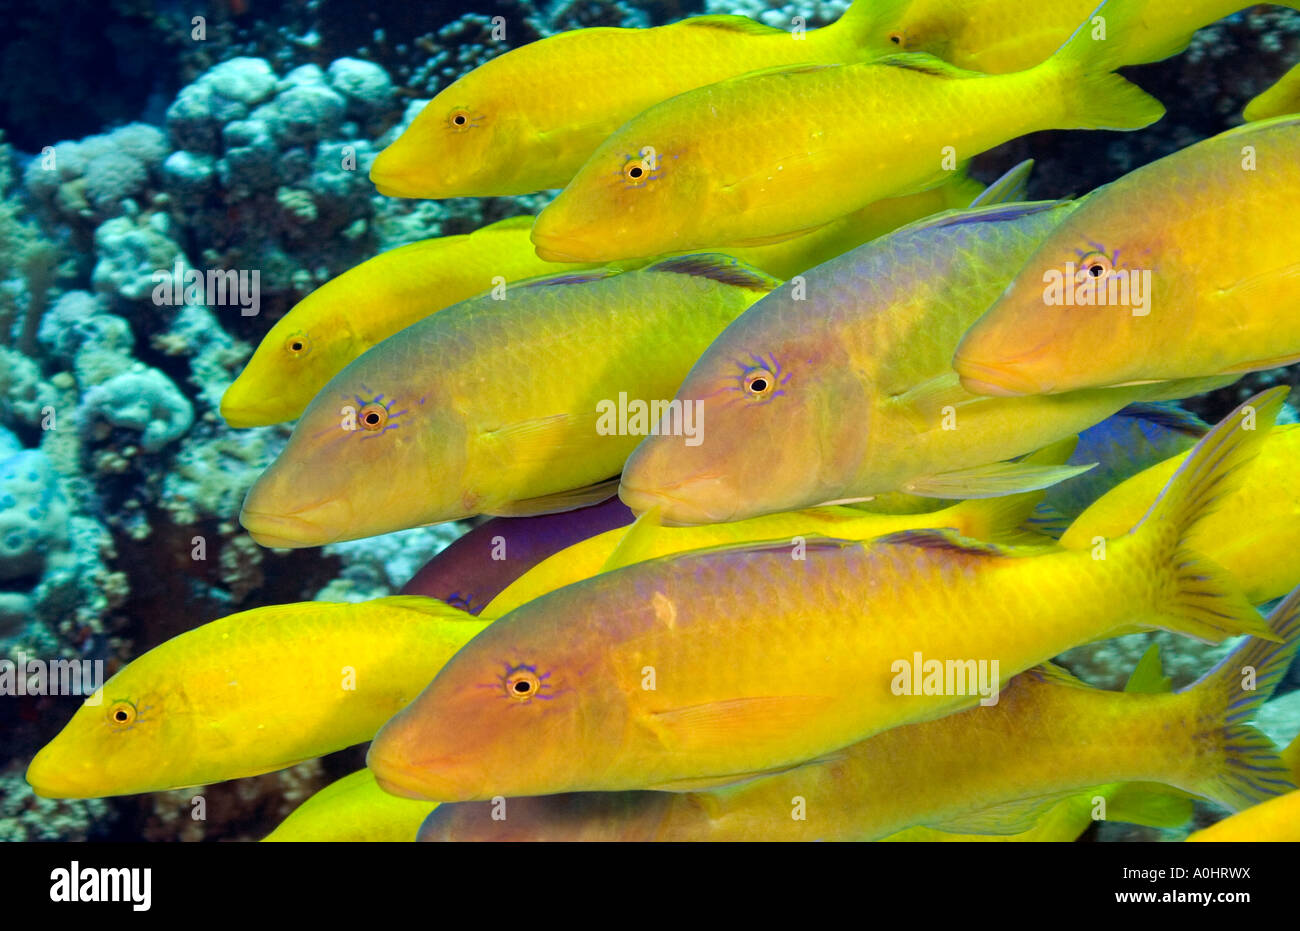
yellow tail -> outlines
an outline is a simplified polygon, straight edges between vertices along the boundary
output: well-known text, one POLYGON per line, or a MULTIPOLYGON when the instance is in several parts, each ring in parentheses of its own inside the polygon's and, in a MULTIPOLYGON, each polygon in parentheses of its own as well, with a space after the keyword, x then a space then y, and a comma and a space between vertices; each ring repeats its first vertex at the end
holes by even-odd
POLYGON ((1113 71, 1125 63, 1126 36, 1132 24, 1145 10, 1148 0, 1106 0, 1078 27, 1070 38, 1050 59, 1038 67, 1058 73, 1064 88, 1065 114, 1055 128, 1129 130, 1142 128, 1161 119, 1166 111, 1160 101, 1113 71))
POLYGON ((1185 547, 1191 530, 1239 485, 1241 469, 1256 456, 1277 415, 1289 389, 1279 386, 1252 397, 1222 420, 1199 443, 1162 490, 1151 509, 1119 544, 1137 551, 1146 564, 1165 568, 1166 584, 1159 586, 1161 603, 1156 606, 1158 626, 1214 643, 1244 632, 1269 640, 1277 640, 1226 571, 1185 547))

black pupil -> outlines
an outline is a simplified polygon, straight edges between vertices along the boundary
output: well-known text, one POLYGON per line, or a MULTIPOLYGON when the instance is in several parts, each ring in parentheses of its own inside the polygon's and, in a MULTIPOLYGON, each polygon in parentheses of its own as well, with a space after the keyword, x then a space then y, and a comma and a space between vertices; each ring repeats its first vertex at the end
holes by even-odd
POLYGON ((889 39, 895 44, 899 44, 901 41, 901 37, 897 35, 892 35, 889 39))
POLYGON ((1095 264, 1089 268, 1090 274, 1094 277, 1100 277, 1104 273, 1104 269, 1100 264, 1095 264))
POLYGON ((516 682, 514 685, 514 690, 519 693, 525 693, 529 691, 531 687, 527 681, 522 680, 516 682))
POLYGON ((634 178, 639 178, 642 173, 642 169, 638 166, 633 166, 629 171, 629 175, 634 178))
POLYGON ((372 412, 366 415, 366 419, 367 423, 372 424, 377 424, 379 421, 379 416, 376 412, 372 412))
POLYGON ((302 348, 302 344, 299 342, 294 342, 292 345, 292 349, 295 351, 300 351, 302 348))
POLYGON ((114 715, 118 721, 125 722, 127 718, 127 715, 125 711, 120 710, 114 715))
POLYGON ((454 118, 454 122, 458 125, 463 125, 465 122, 465 117, 462 115, 458 115, 454 118))
POLYGON ((768 383, 762 378, 756 378, 751 383, 751 390, 757 393, 765 391, 768 383))

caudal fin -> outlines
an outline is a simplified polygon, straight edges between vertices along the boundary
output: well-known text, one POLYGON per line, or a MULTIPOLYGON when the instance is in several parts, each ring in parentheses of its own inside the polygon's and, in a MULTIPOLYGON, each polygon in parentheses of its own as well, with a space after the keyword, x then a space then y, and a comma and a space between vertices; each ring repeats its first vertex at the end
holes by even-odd
POLYGON ((1300 588, 1295 590, 1268 616, 1269 632, 1283 642, 1251 637, 1185 691, 1201 695, 1205 718, 1212 723, 1208 773, 1198 789, 1206 796, 1236 811, 1296 788, 1295 777, 1284 758, 1264 734, 1248 723, 1274 690, 1294 658, 1300 642, 1300 588))
POLYGON ((1105 0, 1075 31, 1062 47, 1040 67, 1057 73, 1061 77, 1066 111, 1058 128, 1129 130, 1142 128, 1161 119, 1166 111, 1160 101, 1113 71, 1126 63, 1125 50, 1128 35, 1145 12, 1150 0, 1105 0))
POLYGON ((1226 571, 1188 548, 1185 541, 1198 522, 1214 510, 1224 498, 1239 486, 1241 469, 1256 456, 1290 389, 1280 386, 1261 393, 1242 404, 1202 438, 1165 486, 1143 519, 1117 545, 1136 549, 1147 566, 1163 567, 1163 577, 1155 592, 1156 625, 1213 643, 1246 632, 1269 640, 1276 639, 1226 571))

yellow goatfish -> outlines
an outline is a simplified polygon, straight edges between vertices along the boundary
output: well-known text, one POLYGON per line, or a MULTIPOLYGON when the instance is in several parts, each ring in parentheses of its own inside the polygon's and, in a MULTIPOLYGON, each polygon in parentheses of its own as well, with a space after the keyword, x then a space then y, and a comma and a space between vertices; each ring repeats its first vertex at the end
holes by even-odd
POLYGON ((251 428, 296 419, 327 381, 373 345, 426 316, 504 283, 589 266, 552 264, 538 259, 529 239, 533 216, 520 216, 500 221, 466 235, 446 236, 405 245, 376 256, 334 278, 307 296, 271 327, 238 378, 226 389, 219 412, 230 426, 251 428))
MULTIPOLYGON (((994 74, 1023 70, 1045 59, 1092 10, 1095 0, 879 0, 874 8, 874 31, 870 34, 869 49, 882 53, 889 51, 928 52, 962 68, 994 74)), ((1248 0, 1189 0, 1178 3, 1152 3, 1124 26, 1120 64, 1133 65, 1162 60, 1185 50, 1197 30, 1243 9, 1258 5, 1248 0)), ((1294 3, 1276 4, 1296 8, 1294 3)))
POLYGON ((715 523, 898 492, 943 499, 995 496, 1051 486, 1088 468, 1090 460, 1074 466, 1043 466, 1008 461, 1091 427, 1130 403, 1182 396, 1207 389, 1200 383, 1183 382, 1046 397, 988 398, 965 391, 951 367, 952 353, 965 331, 1004 289, 1020 263, 1076 205, 1039 202, 950 212, 905 228, 823 264, 759 301, 725 329, 693 366, 677 392, 677 401, 702 412, 708 441, 689 446, 675 436, 647 436, 628 459, 621 477, 620 497, 634 512, 660 507, 665 522, 679 524, 715 523))
MULTIPOLYGON (((1300 457, 1300 424, 1278 425, 1264 438, 1259 454, 1235 490, 1224 498, 1221 507, 1198 525, 1189 536, 1188 546, 1226 569, 1253 603, 1259 604, 1284 595, 1300 582, 1300 485, 1294 480, 1300 457)), ((1068 548, 1083 549, 1124 530, 1141 517, 1154 496, 1187 457, 1185 453, 1154 465, 1110 490, 1090 506, 1074 522, 1059 541, 1068 548)))
MULTIPOLYGON (((1016 834, 1032 829, 1050 809, 1084 789, 1114 781, 1159 782, 1212 800, 1236 812, 1296 787, 1287 766, 1266 737, 1248 723, 1282 678, 1295 654, 1300 626, 1300 590, 1270 616, 1269 630, 1284 643, 1252 637, 1192 687, 1179 693, 1108 692, 1092 688, 1051 663, 1018 675, 1005 686, 995 706, 973 708, 940 719, 898 727, 844 749, 827 760, 711 792, 586 793, 440 805, 420 828, 420 839, 747 841, 860 841, 877 839, 916 825, 954 832, 1016 834)), ((1104 797, 1094 803, 1105 812, 1104 797)))
POLYGON ((1224 572, 1184 547, 1191 528, 1233 485, 1234 474, 1253 457, 1286 392, 1274 388, 1235 410, 1203 439, 1132 532, 1107 543, 1104 560, 1089 552, 1007 548, 970 541, 946 531, 912 531, 863 544, 824 539, 798 550, 787 542, 680 554, 627 566, 543 595, 492 624, 452 658, 415 702, 383 726, 366 757, 382 786, 395 794, 445 801, 626 789, 687 789, 719 786, 813 761, 887 729, 936 718, 978 703, 995 704, 999 683, 1068 649, 1143 623, 1217 642, 1241 632, 1276 639, 1224 572))
POLYGON ((1300 63, 1290 69, 1277 83, 1250 101, 1243 112, 1243 119, 1253 122, 1300 112, 1300 63))
POLYGON ((1188 842, 1300 842, 1300 789, 1251 807, 1217 823, 1188 836, 1188 842))
POLYGON ((230 615, 176 636, 128 664, 85 701, 65 727, 32 761, 25 776, 38 795, 55 798, 88 798, 158 791, 201 785, 270 772, 369 740, 385 720, 410 701, 444 661, 489 623, 432 599, 398 596, 358 604, 311 602, 265 607, 230 615))
POLYGON ((808 32, 797 22, 792 34, 740 16, 720 15, 695 17, 657 28, 589 28, 564 32, 509 51, 480 65, 437 93, 404 133, 373 160, 369 175, 380 192, 392 196, 426 198, 505 196, 564 186, 596 148, 622 124, 654 104, 694 88, 761 68, 816 62, 854 61, 864 57, 860 45, 873 20, 872 0, 858 0, 834 25, 808 32))
MULTIPOLYGON (((1187 840, 1193 842, 1262 842, 1300 841, 1300 791, 1293 791, 1287 794, 1256 805, 1190 835, 1187 840)), ((1282 761, 1289 767, 1293 782, 1300 783, 1300 734, 1280 754, 1282 761)))
POLYGON ((1089 195, 1041 244, 1003 294, 970 329, 955 352, 953 366, 969 391, 991 395, 1046 394, 1171 379, 1243 373, 1288 364, 1300 357, 1300 189, 1300 115, 1243 125, 1140 168, 1089 195))
MULTIPOLYGON (((651 108, 623 126, 601 145, 561 194, 539 214, 531 235, 541 257, 558 261, 615 260, 698 248, 759 244, 807 232, 872 202, 937 185, 963 162, 1006 141, 1038 130, 1078 128, 1137 129, 1159 120, 1165 110, 1159 102, 1114 73, 1115 41, 1096 37, 1086 22, 1056 55, 1037 67, 1010 75, 990 76, 960 70, 929 55, 906 54, 858 64, 805 66, 742 76, 692 91, 651 108)), ((1144 0, 1109 0, 1105 5, 1112 35, 1119 35, 1144 0)))
POLYGON ((811 232, 780 242, 756 246, 725 248, 726 253, 784 281, 870 241, 909 224, 952 209, 971 208, 1023 201, 1033 161, 1026 159, 984 189, 961 169, 950 181, 924 191, 878 201, 811 232))
POLYGON ((310 797, 263 839, 268 842, 414 842, 421 824, 431 811, 431 804, 397 797, 382 791, 369 769, 362 769, 332 783, 310 797))
POLYGON ((535 279, 509 287, 502 300, 489 293, 452 306, 401 331, 363 354, 334 377, 305 411, 283 452, 249 491, 239 520, 259 544, 284 547, 314 546, 475 515, 520 516, 568 510, 608 498, 625 460, 642 435, 667 429, 684 442, 699 442, 703 425, 690 409, 669 402, 692 362, 727 325, 779 282, 725 256, 697 255, 666 260, 628 272, 607 269, 535 279))
POLYGON ((631 529, 624 527, 602 532, 550 556, 517 578, 488 603, 483 614, 497 618, 540 596, 603 571, 662 556, 725 545, 788 539, 793 547, 808 537, 829 537, 846 540, 866 540, 914 529, 947 528, 971 539, 993 542, 1031 542, 1023 528, 1043 495, 1041 491, 1018 495, 964 501, 938 511, 914 514, 877 514, 842 505, 779 513, 736 522, 682 527, 660 527, 642 520, 631 529))

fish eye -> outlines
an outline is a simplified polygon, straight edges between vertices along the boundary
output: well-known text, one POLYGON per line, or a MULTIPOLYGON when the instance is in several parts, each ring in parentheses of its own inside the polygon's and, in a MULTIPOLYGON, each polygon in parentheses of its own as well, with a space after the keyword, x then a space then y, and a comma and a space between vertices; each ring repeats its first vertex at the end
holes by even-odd
POLYGON ((1094 253, 1087 256, 1080 262, 1079 271, 1080 280, 1104 278, 1114 270, 1111 260, 1104 253, 1094 253))
POLYGON ((304 334, 293 334, 287 338, 284 344, 285 351, 293 358, 299 358, 306 355, 310 351, 311 345, 309 338, 304 334))
POLYGON ((362 428, 369 431, 380 431, 388 421, 388 410, 383 406, 376 403, 371 403, 363 406, 359 414, 359 422, 362 428))
POLYGON ((109 723, 117 727, 127 727, 135 723, 137 716, 137 711, 134 705, 127 701, 117 701, 107 710, 107 718, 109 723))
POLYGON ((749 397, 760 398, 770 395, 775 385, 775 378, 771 372, 765 369, 756 369, 747 373, 744 377, 744 390, 749 397))
POLYGON ((535 672, 525 667, 515 670, 505 677, 505 686, 508 697, 517 701, 526 701, 538 694, 541 688, 541 681, 535 672))
POLYGON ((899 32, 892 32, 887 36, 890 42, 896 45, 901 45, 903 42, 903 35, 899 32))
POLYGON ((473 116, 469 111, 463 108, 457 108, 450 113, 447 120, 449 127, 454 131, 464 131, 472 127, 473 123, 473 116))

